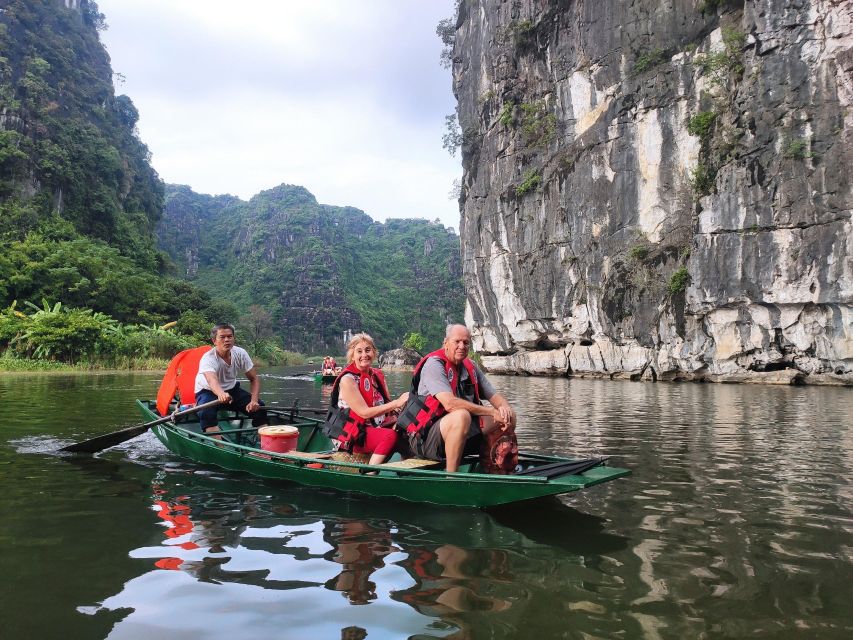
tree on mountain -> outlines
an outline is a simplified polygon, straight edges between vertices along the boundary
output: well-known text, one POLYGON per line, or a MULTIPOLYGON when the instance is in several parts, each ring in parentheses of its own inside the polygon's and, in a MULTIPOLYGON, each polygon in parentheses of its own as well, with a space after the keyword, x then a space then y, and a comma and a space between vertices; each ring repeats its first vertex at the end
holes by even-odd
POLYGON ((422 354, 426 346, 426 340, 423 335, 417 332, 411 332, 405 336, 403 343, 403 348, 411 349, 422 354))
POLYGON ((251 351, 260 347, 261 343, 273 337, 274 333, 273 328, 272 316, 267 310, 258 305, 252 305, 247 308, 248 313, 240 318, 238 322, 238 327, 240 334, 239 339, 242 344, 251 351))

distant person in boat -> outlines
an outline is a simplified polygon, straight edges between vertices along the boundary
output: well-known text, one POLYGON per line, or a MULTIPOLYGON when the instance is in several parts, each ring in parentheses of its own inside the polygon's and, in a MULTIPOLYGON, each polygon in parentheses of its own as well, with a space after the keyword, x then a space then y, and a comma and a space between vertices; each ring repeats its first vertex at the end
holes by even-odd
POLYGON ((457 472, 463 455, 480 453, 483 434, 489 434, 499 430, 507 434, 514 434, 516 425, 516 413, 506 399, 497 392, 480 369, 468 357, 471 341, 470 331, 463 325, 455 324, 447 327, 443 348, 428 354, 416 365, 409 401, 398 421, 398 428, 405 428, 411 453, 417 457, 446 462, 446 471, 457 472), (483 406, 481 400, 488 400, 492 406, 483 406))
MULTIPOLYGON (((230 323, 218 323, 211 329, 213 348, 201 358, 195 382, 196 403, 201 404, 217 399, 229 408, 245 413, 252 418, 252 424, 257 427, 267 426, 268 422, 267 413, 259 399, 260 381, 254 364, 246 351, 235 345, 235 329, 230 323), (250 384, 250 391, 243 390, 237 381, 238 374, 245 374, 250 384)), ((214 432, 219 430, 216 407, 198 411, 201 426, 205 432, 214 432)))
POLYGON ((408 392, 391 401, 383 373, 371 366, 377 355, 376 347, 372 337, 363 332, 352 336, 347 346, 347 364, 333 384, 329 411, 324 428, 325 434, 338 443, 339 448, 349 452, 370 454, 369 464, 381 464, 393 451, 397 443, 397 433, 394 427, 396 415, 406 402, 408 392))
POLYGON ((338 376, 342 372, 342 368, 338 366, 334 357, 329 356, 329 368, 332 375, 338 376))

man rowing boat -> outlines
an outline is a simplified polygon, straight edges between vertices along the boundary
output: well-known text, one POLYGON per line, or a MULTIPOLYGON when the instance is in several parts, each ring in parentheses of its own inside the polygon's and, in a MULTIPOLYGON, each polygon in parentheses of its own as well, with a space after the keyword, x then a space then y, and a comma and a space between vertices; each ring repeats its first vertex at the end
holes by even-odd
MULTIPOLYGON (((252 417, 252 424, 256 427, 266 426, 268 422, 267 413, 259 399, 260 389, 260 381, 254 364, 246 351, 235 345, 235 330, 232 324, 218 322, 211 330, 211 337, 214 347, 201 358, 195 381, 195 394, 197 406, 216 399, 227 405, 252 417), (244 372, 250 383, 250 392, 240 388, 236 376, 244 372)), ((217 406, 198 411, 202 429, 206 432, 219 431, 217 412, 217 406)))

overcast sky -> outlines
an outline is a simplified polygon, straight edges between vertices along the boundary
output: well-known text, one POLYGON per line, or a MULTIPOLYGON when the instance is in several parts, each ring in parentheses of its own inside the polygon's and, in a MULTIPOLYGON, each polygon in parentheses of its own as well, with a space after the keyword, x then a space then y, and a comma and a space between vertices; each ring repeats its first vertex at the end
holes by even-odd
POLYGON ((166 182, 188 184, 198 193, 235 195, 244 199, 282 183, 303 185, 323 204, 358 207, 378 221, 394 217, 436 218, 459 230, 458 206, 448 195, 461 172, 459 157, 451 157, 441 146, 445 115, 454 111, 450 72, 439 65, 441 43, 434 31, 439 20, 453 15, 453 0, 175 0, 97 0, 109 28, 100 35, 111 57, 113 70, 125 78, 116 80, 116 93, 129 95, 140 112, 139 135, 152 152, 152 164, 166 182))

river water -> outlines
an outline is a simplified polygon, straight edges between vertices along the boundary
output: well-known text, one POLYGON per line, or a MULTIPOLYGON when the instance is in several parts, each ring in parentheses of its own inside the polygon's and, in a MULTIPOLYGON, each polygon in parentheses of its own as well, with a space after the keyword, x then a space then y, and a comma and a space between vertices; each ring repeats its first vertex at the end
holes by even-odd
MULTIPOLYGON (((157 373, 89 375, 0 374, 0 398, 4 413, 0 442, 0 638, 124 639, 411 638, 853 638, 853 389, 617 382, 493 376, 494 385, 517 406, 521 448, 560 455, 611 455, 613 465, 632 468, 631 476, 564 497, 487 512, 383 501, 259 480, 181 461, 147 434, 95 457, 55 455, 54 448, 138 422, 132 400, 156 394, 157 373)), ((328 388, 272 368, 264 374, 264 401, 318 406, 327 400, 328 388)), ((408 377, 389 373, 391 391, 404 391, 408 377)))

